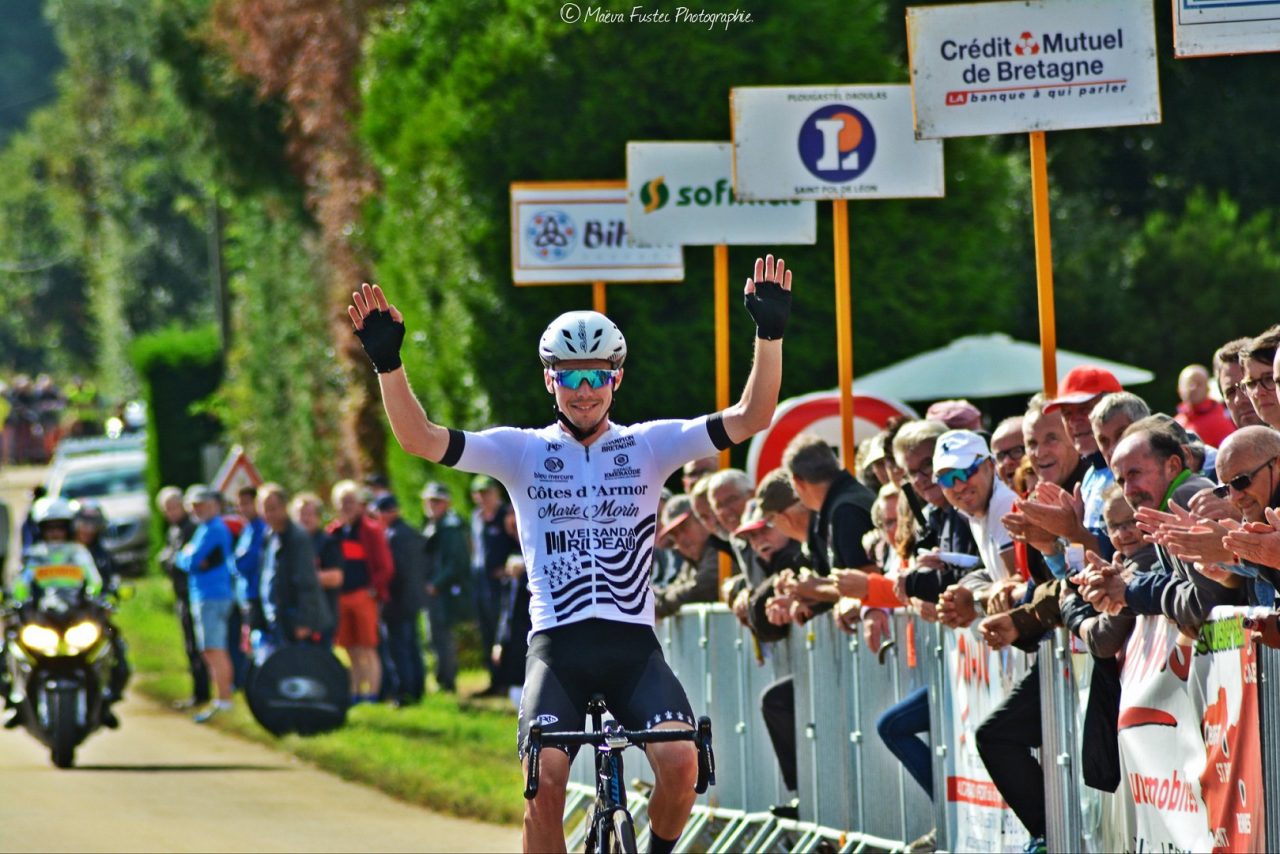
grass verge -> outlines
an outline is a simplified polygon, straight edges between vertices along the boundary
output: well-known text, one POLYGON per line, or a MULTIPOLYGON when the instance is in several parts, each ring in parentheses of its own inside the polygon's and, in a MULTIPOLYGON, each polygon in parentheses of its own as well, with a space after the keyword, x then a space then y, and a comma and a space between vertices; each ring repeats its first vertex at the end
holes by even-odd
MULTIPOLYGON (((481 701, 464 698, 468 689, 478 688, 486 677, 480 673, 464 673, 460 681, 463 698, 432 692, 419 706, 401 709, 379 705, 361 705, 350 711, 345 728, 322 736, 276 738, 258 726, 239 694, 233 712, 212 721, 218 729, 291 753, 343 778, 371 785, 401 800, 451 814, 509 826, 521 820, 523 782, 515 755, 515 717, 504 700, 481 701)), ((180 629, 174 615, 172 590, 166 579, 150 578, 136 581, 134 598, 122 605, 116 619, 128 644, 134 675, 130 688, 166 704, 190 695, 190 687, 180 629)))

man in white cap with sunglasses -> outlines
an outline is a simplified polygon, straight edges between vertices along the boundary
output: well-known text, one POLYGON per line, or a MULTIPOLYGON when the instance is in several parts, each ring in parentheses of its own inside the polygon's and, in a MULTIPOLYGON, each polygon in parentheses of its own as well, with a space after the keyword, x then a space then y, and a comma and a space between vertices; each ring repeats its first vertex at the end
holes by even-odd
MULTIPOLYGON (((743 297, 757 328, 752 369, 739 402, 722 411, 690 420, 665 420, 625 426, 612 423, 609 414, 623 377, 627 343, 617 325, 592 310, 568 312, 555 319, 542 334, 538 348, 546 391, 554 397, 557 421, 541 429, 496 428, 479 432, 452 430, 432 423, 411 389, 398 353, 406 331, 401 315, 378 287, 364 284, 348 314, 379 377, 384 405, 396 438, 406 451, 435 462, 496 478, 511 494, 529 582, 532 627, 519 725, 519 752, 524 759, 530 725, 538 724, 544 733, 583 730, 589 698, 602 693, 610 712, 626 729, 691 728, 695 717, 684 691, 664 660, 655 634, 650 569, 657 529, 657 507, 664 480, 687 462, 706 457, 742 442, 772 423, 781 381, 782 340, 790 310, 792 276, 782 259, 758 258, 743 297)), ((648 806, 652 852, 671 852, 681 834, 695 799, 697 753, 691 741, 650 744, 646 749, 657 780, 648 806)), ((542 751, 537 796, 525 804, 524 843, 525 851, 564 851, 563 808, 571 755, 559 749, 542 751)))

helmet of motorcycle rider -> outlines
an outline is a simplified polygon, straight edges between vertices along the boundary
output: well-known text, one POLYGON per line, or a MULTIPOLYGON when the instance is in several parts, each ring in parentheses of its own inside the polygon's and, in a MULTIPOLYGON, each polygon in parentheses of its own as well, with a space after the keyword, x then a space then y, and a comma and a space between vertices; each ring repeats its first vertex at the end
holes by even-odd
POLYGON ((98 531, 104 530, 107 522, 105 514, 99 502, 92 499, 83 499, 74 502, 75 515, 74 519, 77 530, 83 527, 98 531))
POLYGON ((70 538, 72 524, 76 514, 71 502, 61 498, 45 496, 39 499, 32 505, 31 516, 39 531, 41 539, 47 541, 64 541, 70 538))
POLYGON ((539 342, 539 356, 544 367, 554 369, 560 362, 580 360, 606 360, 616 370, 622 367, 627 355, 626 341, 618 327, 606 316, 597 311, 568 311, 551 322, 543 332, 539 342))

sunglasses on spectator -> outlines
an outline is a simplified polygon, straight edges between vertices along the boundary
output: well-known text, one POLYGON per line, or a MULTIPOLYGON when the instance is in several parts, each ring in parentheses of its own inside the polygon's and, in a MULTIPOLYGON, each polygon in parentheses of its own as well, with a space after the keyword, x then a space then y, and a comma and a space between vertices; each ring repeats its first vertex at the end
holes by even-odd
POLYGON ((1008 459, 1020 460, 1025 455, 1025 446, 1021 444, 1002 450, 995 452, 995 459, 998 463, 1002 463, 1008 459))
POLYGON ((959 483, 965 483, 977 473, 984 461, 979 459, 966 469, 948 469, 935 476, 935 482, 944 488, 952 488, 959 483))
POLYGON ((616 382, 618 371, 607 369, 576 369, 572 370, 558 370, 553 372, 556 380, 559 385, 571 390, 577 390, 583 382, 587 382, 592 389, 598 389, 616 382))
POLYGON ((1247 379, 1238 384, 1249 394, 1254 394, 1256 390, 1260 389, 1263 391, 1274 391, 1277 386, 1273 375, 1263 375, 1255 379, 1247 379))
POLYGON ((1232 488, 1241 493, 1249 488, 1255 476, 1265 468, 1280 457, 1273 457, 1247 474, 1242 474, 1214 488, 1213 492, 1216 497, 1227 498, 1232 488))

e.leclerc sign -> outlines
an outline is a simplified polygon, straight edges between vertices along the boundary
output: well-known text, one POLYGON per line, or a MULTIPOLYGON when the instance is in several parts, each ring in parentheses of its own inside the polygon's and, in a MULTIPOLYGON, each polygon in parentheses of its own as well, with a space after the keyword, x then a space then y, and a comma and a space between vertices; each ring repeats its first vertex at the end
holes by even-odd
POLYGON ((633 239, 638 244, 727 245, 774 244, 814 244, 817 238, 816 207, 812 201, 747 201, 737 197, 732 187, 732 144, 725 142, 630 142, 627 146, 628 225, 633 239))
POLYGON ((1280 51, 1280 0, 1174 0, 1174 37, 1175 55, 1181 58, 1187 57, 1280 51))
POLYGON ((603 282, 683 281, 684 276, 683 253, 681 246, 638 247, 630 244, 626 223, 626 185, 622 181, 604 182, 539 182, 513 183, 510 188, 512 235, 512 274, 515 285, 565 284, 603 282))
POLYGON ((942 142, 916 139, 913 128, 909 85, 900 84, 791 87, 741 87, 730 90, 734 153, 734 190, 741 199, 868 199, 938 197, 945 195, 942 142))
POLYGON ((1161 120, 1154 21, 1152 0, 1021 0, 907 8, 907 25, 917 137, 935 138, 1155 123, 1161 120))

